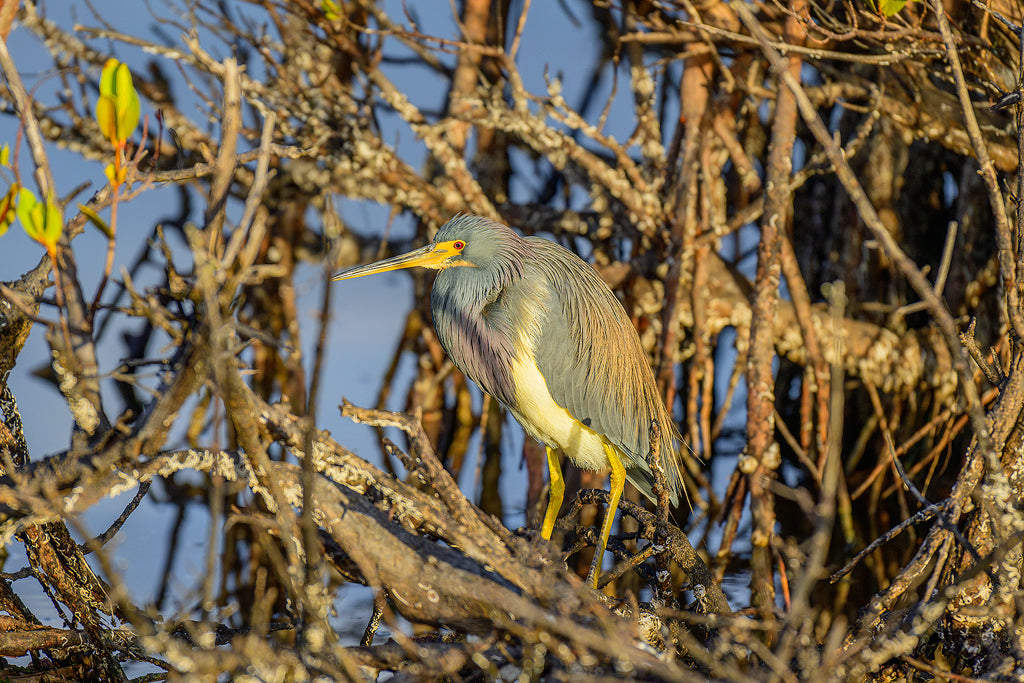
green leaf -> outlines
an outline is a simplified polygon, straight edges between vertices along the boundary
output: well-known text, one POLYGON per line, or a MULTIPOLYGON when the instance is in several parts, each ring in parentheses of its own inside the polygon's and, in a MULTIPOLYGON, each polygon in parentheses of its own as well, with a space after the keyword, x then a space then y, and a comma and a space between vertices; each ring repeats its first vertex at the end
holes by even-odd
POLYGON ((104 67, 101 74, 100 85, 100 94, 114 99, 116 76, 116 71, 119 65, 118 59, 113 58, 109 58, 105 63, 104 67))
POLYGON ((48 195, 45 207, 44 232, 44 243, 49 249, 53 249, 56 245, 63 230, 63 219, 62 212, 54 201, 52 192, 48 195))
POLYGON ((22 187, 17 194, 17 215, 29 237, 44 246, 50 251, 54 250, 63 228, 63 220, 61 212, 54 202, 52 193, 50 193, 45 204, 39 202, 32 191, 22 187))
POLYGON ((140 101, 133 86, 130 91, 123 97, 119 95, 118 106, 117 129, 117 135, 119 140, 127 140, 133 133, 138 124, 140 116, 140 101))
POLYGON ((909 0, 870 0, 872 4, 878 13, 887 18, 895 15, 901 11, 906 5, 909 0))
POLYGON ((105 95, 101 95, 97 101, 96 106, 96 118, 102 133, 107 139, 115 140, 117 129, 117 118, 116 103, 114 99, 105 95))
POLYGON ((16 217, 16 210, 17 198, 20 187, 17 183, 14 183, 0 201, 0 236, 7 232, 8 228, 12 224, 16 217))
POLYGON ((125 64, 121 63, 116 67, 114 84, 115 88, 114 92, 119 97, 134 90, 131 73, 129 67, 125 64))
POLYGON ((120 169, 115 168, 115 164, 109 164, 105 166, 104 171, 105 175, 112 186, 118 186, 124 183, 127 175, 127 168, 122 166, 120 169))
POLYGON ((108 59, 103 69, 100 81, 100 95, 96 104, 96 118, 103 135, 117 144, 122 143, 131 136, 138 124, 140 116, 140 101, 133 83, 132 75, 128 66, 113 59, 108 59))
POLYGON ((93 225, 106 235, 108 239, 112 240, 114 237, 113 233, 110 227, 97 212, 87 205, 81 204, 77 204, 78 208, 81 213, 86 216, 93 225))
POLYGON ((335 0, 322 0, 321 5, 321 9, 328 20, 334 21, 340 18, 341 16, 340 8, 338 4, 335 0))
POLYGON ((26 188, 20 188, 17 196, 16 209, 16 214, 21 223, 26 233, 31 238, 38 241, 36 236, 41 232, 37 228, 37 223, 33 218, 33 212, 38 202, 33 192, 26 188))

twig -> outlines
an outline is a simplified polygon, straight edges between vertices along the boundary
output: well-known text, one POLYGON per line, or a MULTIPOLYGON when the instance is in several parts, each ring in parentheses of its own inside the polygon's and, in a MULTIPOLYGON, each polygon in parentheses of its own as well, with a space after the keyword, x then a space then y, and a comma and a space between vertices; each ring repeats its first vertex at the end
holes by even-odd
POLYGON ((130 516, 137 508, 148 492, 151 486, 151 481, 145 481, 140 483, 137 493, 124 509, 118 517, 104 532, 91 541, 79 545, 84 555, 93 551, 97 546, 101 547, 106 545, 119 531, 130 516))
POLYGON ((904 520, 876 539, 858 553, 843 567, 831 575, 829 579, 830 583, 836 582, 851 572, 862 559, 909 527, 928 520, 940 513, 948 505, 948 501, 941 501, 916 512, 913 516, 904 520))
POLYGON ((22 82, 16 66, 11 58, 6 41, 0 41, 0 66, 24 128, 36 171, 34 175, 43 202, 52 193, 56 198, 57 192, 39 124, 33 112, 29 96, 22 82))
MULTIPOLYGON (((957 227, 957 221, 950 221, 948 227, 938 270, 936 274, 934 288, 935 292, 938 296, 942 295, 949 270, 956 239, 957 227)), ((899 307, 896 312, 897 315, 906 316, 912 313, 927 309, 927 305, 923 302, 916 302, 899 307)))
MULTIPOLYGON (((221 142, 214 164, 214 171, 204 218, 210 253, 219 256, 221 252, 220 244, 224 223, 229 189, 234 176, 236 149, 242 125, 241 116, 241 94, 238 65, 236 59, 228 58, 222 64, 223 100, 221 113, 222 117, 221 123, 222 129, 221 142)), ((261 145, 260 153, 265 156, 265 151, 261 145)))
MULTIPOLYGON (((685 533, 673 525, 668 525, 663 548, 667 554, 688 576, 691 588, 704 587, 710 611, 717 614, 731 614, 732 610, 717 580, 694 549, 685 533)), ((649 539, 656 538, 657 526, 657 517, 641 506, 624 499, 620 501, 619 512, 637 520, 641 527, 640 534, 649 539)), ((573 502, 573 506, 580 506, 586 504, 607 504, 608 491, 593 489, 586 489, 579 492, 573 502)), ((573 507, 562 519, 569 518, 577 507, 573 507)), ((596 539, 596 532, 590 539, 592 544, 596 539)), ((593 531, 592 527, 586 529, 593 531)))
MULTIPOLYGON (((255 236, 252 232, 257 212, 265 198, 265 194, 270 180, 273 175, 269 170, 272 154, 272 143, 277 117, 273 112, 268 112, 265 118, 258 149, 257 166, 247 195, 242 218, 229 241, 221 261, 227 266, 233 265, 246 240, 251 244, 255 236)), ((235 159, 235 164, 241 163, 240 156, 235 159)))
MULTIPOLYGON (((746 365, 748 442, 745 453, 756 465, 743 471, 749 476, 750 506, 756 540, 752 547, 751 582, 755 605, 762 609, 764 618, 769 618, 775 595, 770 546, 776 519, 770 488, 764 485, 765 480, 775 476, 777 463, 771 453, 778 453, 774 424, 775 384, 772 363, 775 357, 775 338, 773 324, 779 304, 779 285, 782 268, 784 236, 792 216, 792 153, 796 138, 797 106, 794 91, 780 88, 771 127, 771 142, 767 161, 765 210, 760 223, 755 288, 751 309, 750 340, 746 365)), ((780 58, 775 65, 777 78, 787 77, 798 84, 803 60, 795 54, 785 60, 780 58)), ((792 15, 785 23, 786 42, 800 45, 806 39, 802 22, 792 15)), ((804 3, 799 1, 797 12, 805 9, 804 3)))
POLYGON ((360 641, 360 645, 365 647, 373 645, 374 637, 379 627, 386 605, 385 599, 381 592, 377 592, 374 597, 372 613, 360 641))
POLYGON ((524 0, 519 16, 513 41, 508 54, 510 60, 514 61, 519 49, 520 42, 530 8, 532 0, 524 0))
POLYGON ((817 141, 825 151, 840 181, 856 207, 861 218, 887 254, 928 307, 936 321, 952 357, 975 435, 978 441, 978 453, 987 454, 992 451, 992 442, 978 392, 968 365, 964 351, 959 342, 955 323, 948 309, 936 295, 931 285, 914 263, 899 246, 882 222, 854 172, 798 81, 786 71, 786 64, 778 53, 770 44, 764 30, 744 2, 732 2, 731 6, 761 43, 763 51, 787 87, 793 91, 802 117, 817 141))
POLYGON ((941 0, 934 0, 934 8, 938 25, 942 36, 968 133, 980 167, 980 172, 988 191, 989 201, 995 222, 995 231, 1000 263, 1000 269, 1006 301, 1005 312, 1018 339, 1024 339, 1024 315, 1021 310, 1020 291, 1022 284, 1018 279, 1018 268, 1021 264, 1019 260, 1024 254, 1015 254, 1009 220, 993 162, 989 154, 987 144, 979 126, 967 88, 955 41, 941 0))
POLYGON ((661 431, 657 420, 652 420, 649 429, 649 447, 647 457, 647 464, 654 476, 652 491, 655 495, 657 507, 657 515, 659 527, 663 527, 668 524, 670 503, 665 471, 661 462, 661 431))
MULTIPOLYGON (((1002 385, 1006 378, 1000 367, 989 362, 978 346, 975 336, 975 331, 977 320, 976 318, 972 318, 968 329, 960 334, 960 340, 972 358, 986 376, 986 378, 993 386, 998 387, 1002 385)), ((995 361, 999 358, 993 354, 993 360, 995 361)))
POLYGON ((929 664, 919 659, 906 655, 901 655, 900 659, 906 662, 915 668, 932 675, 938 677, 939 680, 945 679, 957 683, 985 683, 984 679, 974 677, 964 676, 929 664))

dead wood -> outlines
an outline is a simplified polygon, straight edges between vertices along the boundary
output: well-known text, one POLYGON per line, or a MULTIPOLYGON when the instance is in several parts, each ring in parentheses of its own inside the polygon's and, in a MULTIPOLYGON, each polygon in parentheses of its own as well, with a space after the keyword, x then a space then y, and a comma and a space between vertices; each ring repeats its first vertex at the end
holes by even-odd
POLYGON ((409 1, 400 10, 364 0, 216 3, 202 1, 152 6, 154 31, 111 21, 97 4, 71 25, 45 3, 1 3, 0 29, 18 4, 14 31, 53 58, 44 66, 0 46, 5 112, 17 126, 3 180, 43 194, 54 187, 63 205, 64 230, 52 256, 15 265, 0 288, 0 536, 24 563, 0 575, 0 651, 27 664, 24 680, 125 680, 129 660, 156 679, 367 680, 386 672, 399 679, 898 680, 928 675, 959 680, 1016 680, 1024 669, 1021 603, 1024 527, 1024 317, 1023 30, 1019 2, 586 3, 463 2, 455 12, 409 1), (650 509, 624 499, 600 593, 584 588, 576 572, 594 543, 593 511, 608 501, 601 490, 579 490, 559 522, 559 544, 508 527, 512 515, 529 520, 545 494, 544 458, 526 444, 520 483, 501 406, 483 401, 445 358, 428 320, 428 280, 414 276, 414 301, 373 409, 342 401, 353 389, 327 373, 328 362, 364 363, 330 337, 339 295, 327 286, 310 293, 334 269, 419 245, 459 210, 487 215, 583 252, 619 296, 637 327, 664 396, 695 455, 685 472, 692 509, 650 509), (82 234, 93 229, 78 190, 55 186, 52 147, 107 165, 113 152, 93 117, 99 72, 111 55, 128 62, 146 115, 145 133, 130 140, 123 187, 102 186, 86 201, 93 213, 168 198, 174 212, 120 228, 108 246, 129 264, 120 271, 82 260, 82 234), (37 382, 19 357, 26 344, 45 345, 54 409, 73 424, 64 446, 45 456, 27 433, 17 400, 37 382), (142 554, 167 549, 160 588, 152 600, 124 582, 111 541, 142 554), (380 431, 380 458, 352 454, 326 428, 351 419, 380 431), (84 531, 80 514, 128 490, 135 496, 99 536, 84 531), (130 525, 147 506, 175 518, 167 538, 131 538, 130 525), (586 55, 540 43, 537 20, 588 36, 586 55), (178 536, 196 509, 208 520, 205 539, 178 536), (31 598, 30 585, 51 604, 45 615, 31 598), (185 577, 182 557, 203 569, 185 577), (557 67, 535 68, 537 54, 557 67))

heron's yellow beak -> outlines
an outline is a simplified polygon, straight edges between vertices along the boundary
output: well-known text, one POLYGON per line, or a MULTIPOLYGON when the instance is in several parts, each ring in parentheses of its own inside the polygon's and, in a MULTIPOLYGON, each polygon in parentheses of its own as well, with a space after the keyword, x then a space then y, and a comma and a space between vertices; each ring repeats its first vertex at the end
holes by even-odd
POLYGON ((333 276, 332 281, 352 279, 368 275, 415 267, 423 267, 431 269, 441 269, 446 267, 445 261, 451 257, 459 254, 464 243, 457 241, 433 243, 411 252, 373 263, 348 269, 333 276))

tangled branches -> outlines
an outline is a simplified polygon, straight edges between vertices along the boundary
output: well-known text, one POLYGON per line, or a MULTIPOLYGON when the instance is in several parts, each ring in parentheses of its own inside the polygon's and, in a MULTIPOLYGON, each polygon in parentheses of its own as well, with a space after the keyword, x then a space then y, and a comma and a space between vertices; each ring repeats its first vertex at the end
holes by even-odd
POLYGON ((1021 615, 1024 363, 1021 135, 1022 17, 1016 2, 916 2, 886 17, 865 3, 520 3, 465 0, 455 17, 413 2, 399 15, 369 0, 251 0, 238 6, 190 1, 153 10, 154 32, 128 31, 100 15, 73 27, 25 1, 14 25, 50 51, 50 77, 29 85, 22 55, 0 48, 19 182, 48 195, 55 149, 83 160, 108 160, 111 146, 90 113, 109 52, 131 66, 149 128, 127 156, 123 191, 103 186, 78 214, 75 192, 57 188, 66 220, 52 259, 11 271, 0 291, 0 531, 27 564, 0 577, 0 653, 31 656, 29 676, 103 679, 247 676, 268 680, 363 679, 389 670, 413 678, 562 678, 886 680, 918 674, 1011 679, 1022 674, 1024 627, 1021 615), (584 252, 630 313, 688 444, 704 463, 685 472, 692 509, 650 511, 626 500, 601 595, 582 587, 577 569, 588 567, 600 482, 577 474, 579 493, 560 522, 561 547, 505 526, 520 511, 533 523, 544 498, 544 456, 529 442, 509 461, 509 425, 493 401, 481 401, 445 358, 421 304, 409 312, 374 409, 342 405, 344 419, 403 431, 408 449, 381 436, 380 461, 357 456, 324 430, 345 386, 324 387, 329 354, 362 362, 328 343, 333 302, 326 286, 307 299, 309 263, 330 270, 420 242, 457 211, 477 212, 584 252), (135 544, 126 522, 158 499, 208 515, 201 571, 177 611, 168 606, 169 579, 151 604, 122 576, 108 542, 135 544), (18 359, 34 327, 43 332, 53 375, 74 428, 62 452, 41 458, 15 400, 33 387, 18 359), (166 201, 169 219, 116 232, 118 254, 138 253, 120 272, 83 263, 80 234, 112 207, 166 201), (127 491, 137 492, 104 534, 83 528, 80 513, 127 491), (46 617, 24 598, 28 584, 42 588, 56 613, 46 617), (551 50, 542 37, 554 25, 568 44, 551 50), (359 618, 357 633, 339 625, 349 611, 359 618), (93 275, 114 283, 89 296, 93 275))

